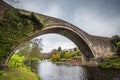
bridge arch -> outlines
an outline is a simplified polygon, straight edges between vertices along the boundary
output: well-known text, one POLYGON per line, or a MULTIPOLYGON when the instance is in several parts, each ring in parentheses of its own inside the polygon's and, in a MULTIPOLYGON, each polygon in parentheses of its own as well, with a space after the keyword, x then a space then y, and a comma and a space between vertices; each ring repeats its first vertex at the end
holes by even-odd
MULTIPOLYGON (((25 37, 20 36, 22 37, 20 37, 21 39, 20 43, 15 42, 14 44, 10 44, 11 48, 10 50, 6 52, 5 57, 1 62, 2 62, 4 66, 7 66, 9 60, 15 51, 26 42, 30 40, 35 37, 39 36, 43 34, 55 33, 60 34, 68 38, 76 44, 83 54, 84 60, 89 61, 91 57, 96 59, 100 57, 103 58, 107 55, 108 56, 112 56, 110 57, 114 56, 115 53, 116 55, 116 47, 110 42, 110 38, 108 37, 103 37, 91 35, 87 34, 86 32, 71 24, 63 20, 48 16, 41 14, 35 13, 35 16, 43 22, 44 28, 41 30, 38 29, 34 31, 32 31, 28 33, 27 34, 27 38, 25 37)), ((0 5, 2 8, 0 11, 1 18, 4 14, 5 13, 10 9, 12 10, 16 10, 16 9, 5 3, 1 0, 0 1, 0 5)), ((23 14, 30 15, 31 12, 23 10, 19 10, 20 13, 23 14)), ((14 25, 13 27, 15 27, 14 25)), ((33 27, 32 25, 31 27, 33 27)), ((7 39, 6 40, 7 42, 7 39)))
POLYGON ((78 32, 74 29, 69 27, 63 26, 52 26, 50 27, 45 28, 40 32, 41 33, 37 35, 39 35, 53 33, 59 34, 66 37, 76 44, 77 46, 81 51, 83 55, 83 59, 84 61, 88 61, 91 59, 89 58, 94 58, 94 54, 92 49, 90 45, 89 44, 89 40, 88 42, 87 38, 84 38, 86 37, 81 34, 79 34, 79 29, 78 32))
POLYGON ((16 47, 13 51, 12 53, 11 51, 11 53, 7 59, 5 63, 5 65, 7 65, 9 61, 9 60, 15 52, 20 47, 26 42, 36 37, 44 34, 48 34, 52 33, 59 34, 63 36, 64 36, 69 39, 76 44, 77 47, 81 50, 82 54, 82 60, 84 61, 88 61, 92 58, 94 58, 94 54, 92 49, 90 45, 89 46, 89 42, 85 36, 79 33, 80 32, 78 27, 77 32, 76 29, 75 31, 76 27, 74 28, 73 26, 73 28, 65 26, 59 25, 54 25, 56 26, 52 26, 46 27, 41 30, 34 33, 32 33, 34 34, 30 36, 30 38, 25 41, 22 42, 24 43, 22 43, 16 47))

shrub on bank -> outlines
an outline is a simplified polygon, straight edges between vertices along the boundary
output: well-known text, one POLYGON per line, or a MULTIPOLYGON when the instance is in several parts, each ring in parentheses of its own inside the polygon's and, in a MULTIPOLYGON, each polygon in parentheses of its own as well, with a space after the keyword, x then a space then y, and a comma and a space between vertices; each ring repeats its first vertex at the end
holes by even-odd
POLYGON ((9 68, 11 69, 6 69, 8 70, 4 73, 5 74, 1 76, 0 74, 0 80, 42 80, 38 78, 36 74, 25 68, 9 68))
POLYGON ((60 60, 60 54, 58 52, 57 54, 53 54, 52 56, 52 60, 55 61, 56 61, 60 60))
POLYGON ((120 70, 120 59, 119 58, 117 59, 112 59, 105 62, 100 63, 99 66, 102 68, 119 68, 120 70))
POLYGON ((67 59, 71 57, 71 54, 68 52, 66 52, 65 55, 65 59, 67 59))
POLYGON ((117 53, 120 57, 120 42, 118 42, 117 45, 117 53))
POLYGON ((120 36, 119 35, 115 35, 111 37, 111 40, 110 40, 113 45, 116 46, 117 50, 117 55, 120 56, 120 36))
POLYGON ((0 75, 1 77, 4 73, 4 71, 2 70, 0 70, 0 75))
MULTIPOLYGON (((25 66, 24 62, 25 58, 24 56, 19 56, 18 54, 14 54, 11 58, 8 65, 9 68, 6 69, 8 70, 4 73, 3 74, 6 74, 1 76, 0 79, 0 80, 4 80, 5 79, 1 79, 1 78, 5 78, 7 80, 41 80, 37 77, 39 76, 34 72, 32 72, 30 68, 26 66, 25 66)), ((1 75, 2 73, 3 72, 0 72, 1 75)))

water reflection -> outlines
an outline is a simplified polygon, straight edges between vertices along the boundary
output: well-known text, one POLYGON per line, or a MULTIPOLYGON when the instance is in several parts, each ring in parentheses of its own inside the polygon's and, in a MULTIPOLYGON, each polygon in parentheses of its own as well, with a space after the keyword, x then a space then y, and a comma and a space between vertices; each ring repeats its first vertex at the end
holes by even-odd
POLYGON ((62 66, 58 65, 60 66, 53 64, 52 62, 42 61, 44 62, 40 62, 38 66, 38 73, 42 80, 87 80, 86 73, 84 69, 82 67, 78 66, 73 66, 69 67, 71 66, 67 66, 61 65, 62 66))
POLYGON ((58 65, 54 64, 51 62, 49 62, 45 60, 46 61, 39 62, 38 64, 37 71, 39 72, 37 72, 39 76, 40 76, 42 80, 120 80, 120 69, 104 69, 97 67, 89 67, 85 66, 87 67, 83 66, 85 67, 77 66, 72 66, 58 65))

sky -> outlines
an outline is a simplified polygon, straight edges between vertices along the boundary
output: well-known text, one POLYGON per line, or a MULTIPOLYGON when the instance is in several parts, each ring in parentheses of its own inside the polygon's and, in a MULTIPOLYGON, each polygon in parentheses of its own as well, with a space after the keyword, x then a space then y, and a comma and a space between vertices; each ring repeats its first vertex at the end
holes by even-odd
MULTIPOLYGON (((18 0, 22 3, 21 4, 19 4, 20 8, 30 11, 43 14, 54 17, 59 18, 73 24, 74 25, 78 27, 88 33, 92 35, 102 36, 109 37, 110 37, 117 34, 118 35, 120 35, 120 0, 18 0)), ((62 36, 55 34, 50 34, 48 35, 44 35, 42 36, 43 40, 44 41, 42 42, 46 44, 45 45, 43 44, 47 52, 50 48, 49 49, 50 45, 54 46, 59 45, 67 45, 62 47, 66 48, 69 47, 70 46, 74 47, 75 45, 75 44, 69 41, 69 40, 62 36), (57 38, 58 39, 62 40, 58 42, 57 38), (61 41, 62 41, 63 44, 61 44, 61 41), (53 42, 56 44, 52 44, 53 42), (45 43, 46 41, 48 44, 45 43)), ((14 5, 16 7, 18 7, 17 4, 11 4, 14 5)))

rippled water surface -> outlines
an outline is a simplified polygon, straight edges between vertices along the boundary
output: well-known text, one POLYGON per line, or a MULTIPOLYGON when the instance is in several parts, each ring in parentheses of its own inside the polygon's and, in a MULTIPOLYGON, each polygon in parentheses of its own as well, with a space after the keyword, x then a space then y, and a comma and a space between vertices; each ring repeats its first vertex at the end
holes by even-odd
POLYGON ((120 80, 120 70, 118 69, 119 70, 109 69, 102 69, 95 67, 88 67, 74 66, 58 65, 55 64, 51 62, 49 62, 45 60, 46 61, 39 62, 37 68, 37 72, 39 76, 40 76, 42 80, 120 80))
POLYGON ((58 65, 54 64, 51 62, 43 62, 39 64, 38 69, 38 73, 42 80, 88 80, 86 78, 86 74, 83 68, 79 66, 72 66, 58 65))

